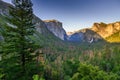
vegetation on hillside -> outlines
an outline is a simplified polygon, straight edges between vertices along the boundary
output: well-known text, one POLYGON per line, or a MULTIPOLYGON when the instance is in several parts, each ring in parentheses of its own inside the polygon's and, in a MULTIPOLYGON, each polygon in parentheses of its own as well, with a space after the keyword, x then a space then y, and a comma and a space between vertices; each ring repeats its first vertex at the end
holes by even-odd
POLYGON ((114 42, 119 43, 120 41, 120 31, 118 32, 114 34, 113 34, 105 39, 106 40, 109 42, 113 43, 114 42))
POLYGON ((38 54, 34 52, 39 48, 38 44, 37 46, 31 38, 30 40, 30 36, 34 36, 33 35, 35 32, 35 28, 33 23, 32 22, 33 17, 32 4, 30 0, 23 1, 17 0, 13 0, 14 7, 11 7, 9 11, 9 16, 6 16, 5 20, 11 23, 7 23, 3 26, 3 31, 1 31, 1 33, 5 40, 1 41, 1 48, 0 53, 1 51, 1 56, 0 56, 2 59, 0 63, 1 66, 0 67, 1 71, 0 72, 1 76, 2 74, 1 78, 7 80, 30 80, 34 74, 39 74, 41 70, 40 69, 40 63, 35 61, 36 56, 38 56, 38 54))

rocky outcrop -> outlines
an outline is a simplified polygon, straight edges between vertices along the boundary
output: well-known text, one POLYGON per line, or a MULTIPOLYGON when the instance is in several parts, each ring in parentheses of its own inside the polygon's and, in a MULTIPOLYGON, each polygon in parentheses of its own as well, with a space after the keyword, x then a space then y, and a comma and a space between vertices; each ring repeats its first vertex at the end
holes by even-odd
MULTIPOLYGON (((56 20, 50 20, 42 21, 41 19, 34 15, 33 19, 33 23, 35 24, 36 31, 37 31, 41 34, 45 36, 53 35, 54 37, 54 35, 63 40, 66 40, 66 36, 67 36, 65 31, 62 27, 62 23, 56 20)), ((11 4, 4 2, 0 0, 0 14, 3 15, 8 15, 9 11, 9 6, 13 6, 11 4)))
POLYGON ((0 15, 8 15, 9 11, 9 7, 12 6, 11 4, 4 2, 1 0, 0 1, 0 15))
POLYGON ((74 34, 74 32, 66 32, 66 33, 68 36, 74 34))
MULTIPOLYGON (((34 15, 33 23, 35 24, 36 31, 43 35, 47 36, 51 35, 55 36, 54 35, 61 39, 61 40, 65 40, 77 42, 90 42, 97 41, 103 38, 105 39, 106 38, 116 33, 120 32, 120 22, 110 23, 111 24, 101 23, 94 23, 92 27, 92 28, 87 29, 83 29, 75 32, 70 32, 66 34, 66 31, 63 29, 62 24, 62 23, 56 20, 48 20, 42 21, 41 19, 34 15)), ((0 16, 3 15, 9 15, 9 6, 13 6, 11 4, 4 2, 1 0, 0 1, 0 16)), ((0 39, 2 39, 1 36, 0 39)))
POLYGON ((108 24, 104 23, 100 22, 102 23, 94 23, 92 27, 92 28, 87 29, 83 29, 73 33, 69 33, 69 36, 68 41, 87 41, 88 42, 93 41, 97 41, 101 39, 106 39, 106 38, 119 32, 120 32, 120 22, 110 23, 108 24))
POLYGON ((120 31, 120 22, 114 22, 116 23, 111 23, 107 24, 103 23, 94 23, 94 24, 91 29, 92 30, 98 34, 102 37, 105 38, 111 36, 111 35, 120 31))
POLYGON ((67 39, 67 35, 65 30, 63 29, 62 24, 62 23, 56 20, 44 20, 45 23, 48 29, 56 36, 62 40, 66 40, 67 39))
POLYGON ((82 32, 74 32, 76 33, 69 34, 67 40, 70 41, 75 42, 79 42, 83 41, 84 35, 82 32))
POLYGON ((35 25, 36 31, 37 31, 41 34, 45 35, 52 34, 53 35, 47 28, 47 27, 43 21, 41 19, 34 15, 33 19, 33 23, 35 23, 35 25))
MULTIPOLYGON (((33 18, 33 22, 35 25, 36 31, 37 31, 41 34, 46 35, 46 36, 50 34, 54 36, 47 28, 45 24, 41 19, 34 15, 33 18)), ((12 5, 1 0, 0 1, 0 15, 9 15, 9 7, 11 6, 12 8, 12 5)))
POLYGON ((68 41, 81 42, 89 42, 90 43, 95 42, 102 39, 100 35, 99 35, 95 32, 90 29, 83 29, 81 30, 80 30, 76 32, 72 33, 74 34, 69 35, 68 40, 68 41))
POLYGON ((84 40, 82 40, 90 43, 95 42, 102 39, 102 37, 98 34, 90 29, 85 29, 81 31, 84 33, 84 40))

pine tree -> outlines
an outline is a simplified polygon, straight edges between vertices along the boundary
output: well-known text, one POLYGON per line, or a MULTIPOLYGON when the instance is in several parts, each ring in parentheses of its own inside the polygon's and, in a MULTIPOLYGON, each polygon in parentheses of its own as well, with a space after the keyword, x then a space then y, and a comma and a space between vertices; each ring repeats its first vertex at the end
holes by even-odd
POLYGON ((33 75, 33 74, 37 74, 39 70, 37 70, 38 64, 36 67, 35 59, 36 55, 34 55, 34 52, 38 46, 37 47, 33 41, 32 41, 30 37, 34 35, 35 31, 35 27, 32 21, 33 19, 33 13, 31 0, 12 0, 13 5, 14 6, 10 8, 9 12, 9 16, 6 17, 6 19, 9 23, 8 22, 5 26, 4 24, 4 32, 3 30, 2 34, 4 38, 4 41, 2 41, 2 50, 0 51, 2 54, 2 61, 1 59, 0 64, 2 68, 3 72, 6 75, 2 78, 9 80, 31 80, 33 75))

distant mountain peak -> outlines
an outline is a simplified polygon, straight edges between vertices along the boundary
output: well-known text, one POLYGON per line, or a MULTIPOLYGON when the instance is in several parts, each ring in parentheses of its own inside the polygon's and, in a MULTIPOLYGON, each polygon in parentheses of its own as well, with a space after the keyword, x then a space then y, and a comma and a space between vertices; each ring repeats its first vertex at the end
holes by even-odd
POLYGON ((51 19, 49 20, 42 20, 45 22, 58 22, 63 23, 55 19, 51 19))
MULTIPOLYGON (((42 36, 51 36, 49 35, 53 36, 51 37, 58 38, 52 34, 48 29, 45 24, 41 19, 34 15, 33 16, 33 23, 35 24, 36 32, 40 33, 37 35, 41 35, 42 33, 42 36)), ((0 13, 1 17, 3 15, 8 15, 9 17, 9 9, 10 5, 12 7, 14 6, 1 0, 0 1, 0 13)), ((7 21, 4 20, 0 20, 5 22, 7 21)), ((2 23, 2 22, 1 21, 1 23, 2 23)), ((48 37, 46 37, 46 38, 47 38, 48 37)))
POLYGON ((119 31, 120 31, 120 22, 116 22, 112 23, 108 23, 110 24, 102 23, 94 23, 91 29, 92 30, 99 34, 100 35, 104 38, 105 38, 119 31))
POLYGON ((109 42, 111 41, 112 42, 119 42, 120 40, 120 22, 118 21, 119 22, 109 23, 107 24, 102 22, 98 23, 94 23, 92 27, 91 28, 87 28, 81 29, 77 31, 68 33, 69 35, 69 36, 68 40, 71 41, 85 41, 89 42, 90 40, 97 41, 101 39, 103 39, 109 42))
POLYGON ((74 32, 67 32, 67 34, 68 36, 74 34, 74 32))
POLYGON ((66 40, 67 36, 66 31, 63 29, 62 22, 61 22, 57 20, 53 19, 51 20, 44 20, 44 22, 46 25, 48 29, 49 30, 56 36, 62 40, 66 40))

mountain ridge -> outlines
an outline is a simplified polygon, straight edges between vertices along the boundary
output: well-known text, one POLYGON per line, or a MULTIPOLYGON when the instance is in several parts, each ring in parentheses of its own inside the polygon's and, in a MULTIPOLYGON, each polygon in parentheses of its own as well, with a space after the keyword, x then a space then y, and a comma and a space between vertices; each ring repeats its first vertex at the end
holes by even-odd
MULTIPOLYGON (((114 22, 113 23, 109 23, 107 24, 102 22, 101 23, 94 23, 93 26, 91 28, 84 28, 84 29, 80 29, 80 30, 74 32, 69 32, 69 36, 74 36, 75 34, 83 32, 82 33, 85 33, 86 30, 90 30, 96 33, 96 36, 98 36, 98 35, 100 36, 99 38, 97 37, 98 39, 103 39, 107 41, 110 42, 110 40, 107 40, 109 36, 110 37, 111 35, 113 35, 117 33, 120 32, 120 21, 114 22), (100 38, 100 37, 102 37, 100 38)), ((118 42, 118 41, 120 42, 120 36, 118 36, 118 38, 117 38, 118 40, 114 40, 112 42, 116 42, 116 41, 118 42)), ((90 38, 90 36, 88 35, 88 32, 86 36, 88 36, 90 38)), ((79 37, 79 35, 75 37, 79 37)), ((90 32, 89 34, 91 34, 90 32)), ((114 38, 113 38, 114 39, 114 38)), ((69 40, 69 39, 68 39, 69 40)), ((79 40, 80 41, 80 40, 79 40)))
POLYGON ((119 22, 117 21, 118 22, 108 23, 108 24, 101 22, 103 23, 94 23, 91 29, 92 30, 99 34, 100 35, 104 38, 109 37, 111 35, 120 31, 120 20, 119 22))
POLYGON ((62 25, 62 22, 61 22, 57 20, 54 19, 50 20, 43 20, 47 27, 49 31, 51 31, 54 35, 62 40, 66 40, 67 39, 67 35, 65 30, 64 29, 62 25))
MULTIPOLYGON (((50 32, 45 24, 40 18, 33 14, 33 22, 35 25, 36 31, 37 31, 41 34, 45 36, 46 36, 47 39, 47 36, 51 35, 52 36, 56 38, 58 37, 54 36, 54 34, 50 32)), ((10 6, 13 7, 12 4, 4 2, 5 1, 0 0, 0 5, 1 3, 0 8, 0 15, 2 16, 4 15, 7 16, 5 15, 9 16, 9 8, 10 6)), ((2 21, 6 22, 5 21, 4 19, 2 20, 0 21, 2 21)), ((2 18, 1 17, 1 19, 2 19, 2 18)))
MULTIPOLYGON (((42 20, 38 17, 34 15, 33 22, 34 24, 35 22, 36 30, 37 31, 41 34, 45 36, 46 36, 46 38, 50 36, 48 35, 54 36, 52 37, 58 38, 64 41, 80 42, 88 42, 92 40, 96 42, 97 41, 103 39, 107 40, 109 36, 113 35, 118 32, 120 32, 120 21, 115 22, 106 24, 107 23, 100 22, 102 23, 94 23, 92 27, 91 28, 87 28, 81 29, 77 31, 71 32, 66 32, 63 27, 62 24, 63 23, 59 21, 54 19, 48 20, 42 20)), ((0 15, 8 15, 9 9, 8 11, 10 5, 11 7, 12 5, 1 0, 0 1, 0 15)))

